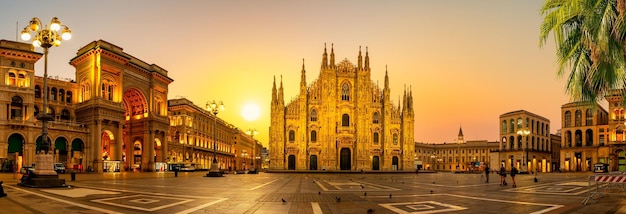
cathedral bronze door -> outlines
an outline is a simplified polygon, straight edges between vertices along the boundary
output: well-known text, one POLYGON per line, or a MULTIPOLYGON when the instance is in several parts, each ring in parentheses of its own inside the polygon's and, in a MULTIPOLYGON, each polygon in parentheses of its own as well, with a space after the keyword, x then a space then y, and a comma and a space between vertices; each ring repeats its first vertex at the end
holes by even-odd
POLYGON ((288 158, 288 170, 295 170, 296 160, 294 155, 289 155, 288 158))
POLYGON ((315 155, 311 155, 310 158, 310 170, 316 170, 318 169, 317 164, 317 156, 315 155))
POLYGON ((372 170, 380 170, 379 156, 375 156, 373 157, 372 166, 372 170))
POLYGON ((351 157, 350 150, 347 148, 342 148, 340 152, 340 170, 350 170, 351 168, 351 157))
POLYGON ((397 156, 394 156, 392 159, 392 170, 398 170, 398 163, 399 161, 397 156))

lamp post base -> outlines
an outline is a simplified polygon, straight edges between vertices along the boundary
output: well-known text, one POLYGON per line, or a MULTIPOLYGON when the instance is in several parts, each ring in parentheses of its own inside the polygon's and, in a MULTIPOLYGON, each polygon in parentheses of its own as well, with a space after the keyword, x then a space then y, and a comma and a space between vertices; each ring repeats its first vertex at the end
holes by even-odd
POLYGON ((219 166, 217 162, 213 162, 211 165, 210 171, 206 174, 206 177, 222 177, 223 175, 221 171, 219 170, 219 166))

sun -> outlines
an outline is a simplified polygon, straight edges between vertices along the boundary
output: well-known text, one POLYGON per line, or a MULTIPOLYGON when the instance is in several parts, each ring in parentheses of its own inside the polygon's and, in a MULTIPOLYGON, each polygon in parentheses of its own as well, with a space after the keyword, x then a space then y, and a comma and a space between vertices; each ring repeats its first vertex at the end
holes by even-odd
POLYGON ((247 103, 242 109, 242 115, 246 121, 254 121, 259 118, 260 114, 260 106, 254 103, 247 103))

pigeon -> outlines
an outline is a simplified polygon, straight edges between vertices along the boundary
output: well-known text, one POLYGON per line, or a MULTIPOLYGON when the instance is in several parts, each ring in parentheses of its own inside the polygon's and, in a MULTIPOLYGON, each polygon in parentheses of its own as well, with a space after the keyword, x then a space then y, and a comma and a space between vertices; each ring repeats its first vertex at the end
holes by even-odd
POLYGON ((283 198, 281 198, 283 204, 286 203, 286 200, 283 198))

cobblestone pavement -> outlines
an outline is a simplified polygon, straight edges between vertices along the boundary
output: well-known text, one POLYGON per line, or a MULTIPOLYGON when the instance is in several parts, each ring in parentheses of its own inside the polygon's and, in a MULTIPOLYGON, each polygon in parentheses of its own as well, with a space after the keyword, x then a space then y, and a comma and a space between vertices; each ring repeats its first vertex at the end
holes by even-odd
POLYGON ((485 183, 483 174, 456 174, 448 172, 430 173, 286 173, 230 174, 217 178, 203 177, 207 172, 179 173, 176 177, 170 172, 160 173, 128 173, 76 174, 76 181, 70 181, 70 174, 61 174, 69 187, 57 188, 25 188, 17 185, 18 179, 12 174, 0 173, 0 180, 4 181, 4 189, 8 196, 0 199, 0 213, 285 213, 486 213, 626 213, 626 193, 623 186, 598 186, 601 193, 584 206, 582 202, 596 186, 589 187, 588 179, 589 173, 547 173, 538 175, 538 182, 533 182, 534 175, 520 175, 516 176, 517 188, 511 188, 512 180, 507 176, 508 186, 499 186, 499 177, 494 174, 490 175, 490 183, 485 183))

